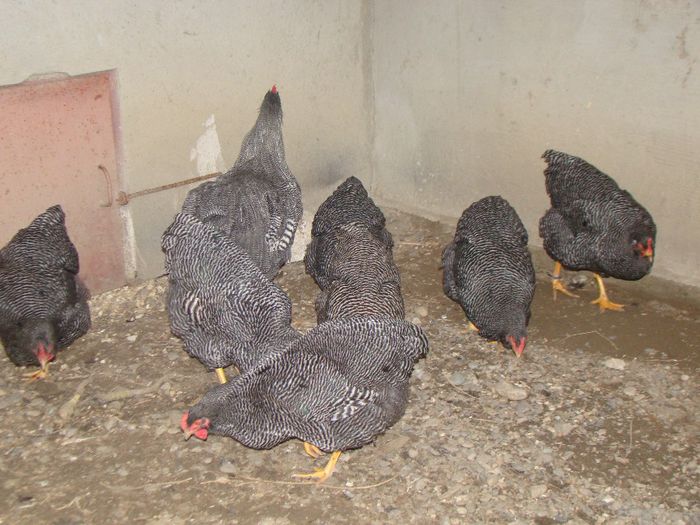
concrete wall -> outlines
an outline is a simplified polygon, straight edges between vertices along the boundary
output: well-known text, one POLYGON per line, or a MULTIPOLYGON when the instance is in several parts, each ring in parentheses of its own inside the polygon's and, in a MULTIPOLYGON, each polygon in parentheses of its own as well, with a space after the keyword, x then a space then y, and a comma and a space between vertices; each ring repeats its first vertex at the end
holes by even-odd
POLYGON ((471 202, 489 194, 502 194, 518 210, 530 233, 531 243, 540 243, 536 223, 548 206, 544 185, 542 152, 549 147, 579 155, 611 175, 651 211, 659 230, 654 274, 700 285, 700 98, 700 5, 697 1, 609 0, 466 1, 440 0, 429 3, 383 0, 375 3, 373 28, 374 150, 375 189, 384 203, 399 202, 423 214, 449 216, 454 220, 471 202))
MULTIPOLYGON (((489 194, 502 194, 516 207, 537 244, 537 221, 547 206, 540 155, 549 146, 582 156, 613 176, 651 210, 659 228, 656 274, 700 285, 700 203, 697 151, 700 133, 700 4, 693 1, 616 0, 456 1, 341 0, 297 1, 272 0, 107 2, 75 0, 65 2, 0 0, 4 31, 0 32, 0 84, 18 83, 33 74, 56 71, 78 74, 114 68, 118 71, 123 145, 121 171, 124 189, 134 191, 229 167, 235 160, 242 137, 254 121, 262 95, 274 82, 279 86, 285 111, 285 137, 288 161, 303 188, 305 207, 310 213, 339 181, 352 174, 362 177, 382 203, 453 221, 470 202, 489 194)), ((185 187, 132 201, 127 210, 133 222, 136 267, 141 278, 162 272, 159 238, 189 189, 185 187)), ((304 244, 303 237, 296 247, 297 258, 304 244)))
MULTIPOLYGON (((262 96, 275 82, 279 87, 285 113, 285 138, 288 164, 304 189, 304 205, 313 209, 335 183, 351 174, 369 177, 368 108, 369 93, 365 84, 368 50, 363 47, 366 3, 335 0, 304 1, 258 0, 172 2, 163 0, 94 2, 73 0, 64 2, 0 0, 3 29, 0 33, 0 84, 18 83, 35 74, 60 71, 74 75, 113 68, 117 69, 123 146, 121 168, 123 188, 134 191, 181 180, 215 169, 225 169, 235 162, 243 135, 254 123, 262 96), (204 124, 213 114, 215 127, 204 124)), ((179 208, 189 187, 132 200, 128 208, 133 224, 137 276, 148 277, 162 273, 160 235, 179 208)))

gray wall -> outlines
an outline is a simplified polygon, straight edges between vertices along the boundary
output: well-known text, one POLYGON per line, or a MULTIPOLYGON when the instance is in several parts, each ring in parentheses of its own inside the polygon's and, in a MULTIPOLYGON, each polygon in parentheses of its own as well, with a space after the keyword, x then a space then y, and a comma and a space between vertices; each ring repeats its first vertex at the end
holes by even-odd
MULTIPOLYGON (((4 31, 0 32, 0 84, 17 83, 36 73, 56 71, 78 74, 114 68, 118 70, 122 142, 121 179, 128 192, 152 187, 230 166, 235 160, 242 137, 253 122, 263 93, 277 82, 285 110, 285 138, 288 162, 303 187, 305 208, 311 213, 337 182, 354 173, 368 183, 381 203, 453 221, 470 202, 489 194, 502 194, 516 207, 531 233, 531 242, 539 244, 536 223, 547 206, 540 155, 549 146, 582 156, 613 176, 652 212, 660 229, 655 274, 700 285, 700 203, 697 163, 700 127, 700 3, 691 1, 613 0, 455 1, 251 0, 171 2, 165 0, 92 2, 86 0, 21 2, 0 0, 4 31), (204 124, 213 114, 217 130, 206 130, 204 124)), ((133 227, 134 257, 139 277, 150 277, 163 271, 158 239, 190 188, 183 188, 132 201, 126 215, 133 227)), ((305 242, 303 230, 295 249, 298 258, 305 242)))
MULTIPOLYGON (((253 124, 265 92, 276 82, 282 97, 285 119, 285 138, 288 164, 304 189, 305 206, 313 208, 332 185, 351 174, 369 177, 369 156, 366 77, 364 3, 335 0, 287 2, 281 0, 187 1, 148 0, 143 2, 70 0, 61 2, 0 0, 3 28, 0 35, 0 84, 18 83, 33 74, 60 71, 74 75, 115 68, 118 72, 123 152, 121 175, 125 189, 135 191, 189 178, 213 167, 224 170, 235 162, 243 135, 253 124), (211 133, 200 141, 201 158, 191 161, 191 152, 205 131, 204 123, 214 114, 217 134, 211 133), (217 159, 215 148, 217 135, 222 155, 217 159)), ((133 200, 128 209, 133 225, 136 269, 140 278, 162 273, 161 234, 179 208, 189 187, 133 200)))
POLYGON ((541 155, 548 147, 580 155, 614 177, 652 212, 659 230, 654 274, 700 285, 700 169, 700 3, 684 1, 576 0, 528 1, 442 0, 429 3, 383 0, 376 3, 374 11, 373 53, 375 190, 385 203, 399 202, 423 214, 456 218, 469 203, 489 194, 502 194, 517 209, 530 233, 531 244, 540 244, 536 223, 547 207, 541 155))

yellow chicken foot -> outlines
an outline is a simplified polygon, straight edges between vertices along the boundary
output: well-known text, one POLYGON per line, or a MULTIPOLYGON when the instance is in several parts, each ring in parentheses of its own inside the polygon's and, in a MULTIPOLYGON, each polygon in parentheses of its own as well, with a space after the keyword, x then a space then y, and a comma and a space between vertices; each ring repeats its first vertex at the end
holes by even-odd
POLYGON ((312 444, 307 442, 304 442, 303 444, 306 454, 315 459, 325 454, 324 452, 319 449, 319 448, 312 444))
POLYGON ((470 321, 468 321, 468 330, 470 331, 474 331, 478 332, 480 330, 470 321))
POLYGON ((609 310, 618 311, 622 311, 625 305, 612 302, 608 299, 603 280, 599 275, 594 273, 594 276, 597 282, 599 289, 599 297, 595 300, 590 302, 593 304, 598 304, 601 311, 609 310))
POLYGON ((48 374, 49 363, 48 362, 41 366, 39 370, 29 373, 23 375, 27 380, 28 382, 32 382, 37 380, 46 378, 48 374))
POLYGON ((316 469, 315 473, 305 474, 294 474, 293 477, 300 478, 317 478, 317 482, 321 483, 327 479, 331 476, 335 468, 335 466, 342 452, 340 451, 336 451, 331 454, 331 456, 326 466, 322 469, 316 469))
POLYGON ((553 271, 550 276, 552 280, 553 295, 553 299, 556 300, 557 295, 557 291, 561 292, 571 297, 578 297, 578 295, 574 294, 565 288, 561 281, 560 272, 561 274, 562 267, 561 263, 555 261, 555 266, 553 271))
POLYGON ((223 368, 216 368, 215 371, 217 378, 221 384, 225 384, 227 383, 227 379, 223 368))

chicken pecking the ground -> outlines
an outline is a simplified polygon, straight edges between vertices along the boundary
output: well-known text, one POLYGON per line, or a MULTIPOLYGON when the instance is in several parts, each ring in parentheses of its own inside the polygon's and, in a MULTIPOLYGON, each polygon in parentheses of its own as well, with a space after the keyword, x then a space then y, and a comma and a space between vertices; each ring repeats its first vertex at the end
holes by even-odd
POLYGON ((656 227, 650 213, 626 191, 621 189, 613 179, 582 159, 562 152, 549 150, 542 154, 547 163, 545 173, 546 189, 551 201, 551 207, 541 219, 539 229, 545 251, 556 262, 552 277, 554 298, 557 290, 574 297, 561 283, 560 273, 562 266, 569 270, 587 270, 593 272, 599 287, 599 297, 591 303, 599 305, 601 310, 621 310, 623 305, 611 302, 608 298, 602 278, 607 276, 627 280, 638 280, 648 274, 652 267, 655 247, 656 227))
POLYGON ((213 181, 204 183, 189 192, 181 211, 193 215, 229 236, 243 249, 266 276, 271 279, 275 277, 282 266, 289 261, 296 229, 302 215, 302 203, 300 186, 286 163, 282 131, 282 109, 280 96, 275 86, 264 97, 256 123, 245 137, 237 160, 233 168, 213 181))
POLYGON ((521 356, 526 344, 527 330, 535 286, 535 274, 528 246, 528 234, 515 210, 501 196, 490 196, 475 202, 464 211, 458 222, 454 239, 444 250, 442 258, 443 274, 443 289, 447 296, 461 305, 473 329, 488 340, 501 342, 504 347, 512 349, 517 356, 521 356))
POLYGON ((182 339, 186 351, 210 369, 215 369, 220 382, 226 382, 223 368, 233 365, 243 372, 255 367, 270 348, 295 339, 299 335, 291 326, 291 301, 284 291, 266 277, 243 250, 234 241, 217 230, 188 214, 180 213, 162 236, 162 247, 165 253, 165 264, 169 277, 169 287, 167 300, 171 329, 174 334, 182 339))
POLYGON ((385 229, 385 217, 369 196, 358 178, 350 177, 337 188, 333 193, 318 209, 312 225, 312 240, 306 249, 305 262, 306 272, 312 276, 322 290, 316 301, 317 322, 334 319, 367 315, 403 318, 405 314, 398 268, 394 262, 392 252, 393 242, 391 234, 385 229))
POLYGON ((91 321, 88 303, 89 291, 78 277, 79 267, 78 252, 69 237, 65 225, 65 215, 60 205, 55 205, 36 217, 28 227, 20 230, 0 252, 0 339, 10 360, 18 366, 39 365, 41 370, 28 375, 32 380, 47 376, 49 362, 54 359, 57 352, 67 347, 89 330, 91 321))
POLYGON ((358 448, 374 442, 377 437, 398 421, 403 414, 408 400, 409 380, 416 362, 428 354, 428 341, 420 328, 406 321, 384 318, 365 317, 324 322, 287 346, 286 350, 272 353, 251 370, 207 392, 200 402, 182 416, 181 427, 186 435, 206 439, 209 432, 234 438, 245 446, 257 449, 268 449, 292 438, 299 439, 317 449, 333 453, 325 468, 310 474, 295 475, 323 482, 331 475, 341 451, 358 448))

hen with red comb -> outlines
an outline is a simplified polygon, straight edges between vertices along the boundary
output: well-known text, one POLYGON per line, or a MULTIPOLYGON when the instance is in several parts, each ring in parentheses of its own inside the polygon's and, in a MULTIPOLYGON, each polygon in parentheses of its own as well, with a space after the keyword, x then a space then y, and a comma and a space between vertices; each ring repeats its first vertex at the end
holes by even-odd
POLYGON ((302 212, 301 189, 286 162, 282 131, 282 106, 277 87, 273 86, 265 95, 255 124, 244 138, 238 159, 233 167, 213 181, 206 182, 190 191, 183 205, 182 211, 192 215, 225 234, 244 250, 262 272, 270 279, 274 278, 280 269, 291 258, 291 247, 302 212))
POLYGON ((26 228, 20 230, 0 252, 0 339, 10 360, 18 366, 40 366, 40 370, 30 375, 34 379, 45 376, 49 362, 54 359, 56 352, 66 347, 87 332, 90 326, 90 314, 87 300, 90 294, 78 277, 79 263, 77 250, 68 236, 65 225, 65 215, 61 207, 56 205, 41 214, 26 228))
POLYGON ((599 297, 591 303, 599 305, 601 310, 621 310, 624 306, 609 301, 602 278, 607 276, 627 280, 638 280, 648 274, 652 269, 656 231, 656 226, 649 212, 626 191, 621 189, 612 178, 581 158, 549 149, 542 155, 547 164, 544 174, 546 187, 552 206, 541 219, 539 227, 544 249, 555 262, 552 284, 555 298, 557 290, 574 297, 560 282, 561 267, 571 270, 588 270, 594 272, 599 289, 599 297))
POLYGON ((535 274, 528 246, 528 234, 515 210, 501 196, 490 196, 475 202, 464 211, 458 222, 454 240, 443 250, 443 287, 447 296, 461 305, 468 319, 476 328, 481 336, 489 340, 500 342, 520 357, 525 347, 531 304, 534 296, 535 274))

